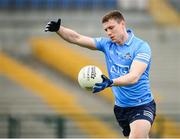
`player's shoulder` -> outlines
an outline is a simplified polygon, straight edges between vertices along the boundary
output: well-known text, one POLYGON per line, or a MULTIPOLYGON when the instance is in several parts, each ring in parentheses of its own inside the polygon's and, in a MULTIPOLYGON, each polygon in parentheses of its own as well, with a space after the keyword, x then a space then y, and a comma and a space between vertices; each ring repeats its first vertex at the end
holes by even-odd
POLYGON ((136 50, 141 49, 151 49, 147 41, 144 40, 140 38, 136 37, 134 37, 135 47, 136 45, 136 50))
POLYGON ((96 48, 101 51, 105 52, 105 48, 106 49, 110 46, 112 42, 109 38, 104 37, 101 37, 93 39, 95 40, 96 48))
POLYGON ((112 42, 110 38, 104 37, 99 37, 94 39, 98 42, 105 43, 111 43, 112 42))

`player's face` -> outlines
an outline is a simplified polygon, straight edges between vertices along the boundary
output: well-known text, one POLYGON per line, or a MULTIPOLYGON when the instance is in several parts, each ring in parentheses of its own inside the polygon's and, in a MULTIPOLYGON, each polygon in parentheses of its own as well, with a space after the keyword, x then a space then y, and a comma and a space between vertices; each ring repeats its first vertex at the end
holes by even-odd
POLYGON ((125 31, 126 33, 125 23, 124 21, 120 21, 118 22, 117 20, 111 19, 107 21, 108 22, 103 23, 104 30, 105 30, 108 36, 109 37, 110 37, 112 41, 119 44, 123 44, 125 39, 125 31))

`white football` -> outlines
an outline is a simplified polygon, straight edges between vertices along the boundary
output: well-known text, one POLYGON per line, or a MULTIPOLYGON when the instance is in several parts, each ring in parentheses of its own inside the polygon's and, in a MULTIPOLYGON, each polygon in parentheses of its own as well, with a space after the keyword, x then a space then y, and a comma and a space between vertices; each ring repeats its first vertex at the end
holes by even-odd
POLYGON ((78 75, 78 80, 79 84, 81 87, 82 88, 88 91, 92 91, 93 89, 93 85, 94 87, 95 83, 101 83, 102 81, 101 74, 102 76, 102 71, 97 67, 93 65, 89 65, 84 67, 80 70, 80 71, 78 75))

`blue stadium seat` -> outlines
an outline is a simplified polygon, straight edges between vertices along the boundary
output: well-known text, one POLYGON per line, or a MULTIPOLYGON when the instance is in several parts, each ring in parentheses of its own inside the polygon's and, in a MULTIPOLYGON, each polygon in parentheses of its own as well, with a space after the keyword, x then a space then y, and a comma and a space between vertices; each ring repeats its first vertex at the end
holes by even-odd
POLYGON ((31 8, 36 9, 44 7, 44 5, 45 1, 43 0, 30 0, 31 2, 31 8))
POLYGON ((117 0, 102 0, 102 3, 103 7, 101 8, 106 8, 110 9, 118 7, 117 6, 117 0))
POLYGON ((54 5, 55 1, 56 0, 46 0, 46 5, 47 9, 53 9, 55 4, 54 5))
POLYGON ((56 8, 63 9, 106 9, 113 8, 117 7, 117 0, 0 0, 0 8, 3 9, 7 8, 24 9, 30 8, 35 9, 58 9, 56 8))
POLYGON ((15 9, 22 9, 25 8, 23 9, 27 8, 28 5, 27 0, 15 0, 15 6, 14 4, 15 9))
POLYGON ((0 8, 3 9, 7 9, 10 5, 10 0, 0 0, 0 8))

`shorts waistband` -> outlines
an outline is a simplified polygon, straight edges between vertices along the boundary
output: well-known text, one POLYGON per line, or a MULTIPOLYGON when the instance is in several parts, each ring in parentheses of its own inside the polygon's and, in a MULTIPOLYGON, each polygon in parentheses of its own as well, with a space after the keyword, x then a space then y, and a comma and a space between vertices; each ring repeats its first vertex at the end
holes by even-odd
POLYGON ((128 111, 128 109, 137 108, 143 107, 148 105, 153 104, 155 103, 154 98, 153 100, 145 104, 132 107, 122 107, 115 105, 115 107, 118 107, 123 109, 127 109, 128 111))

